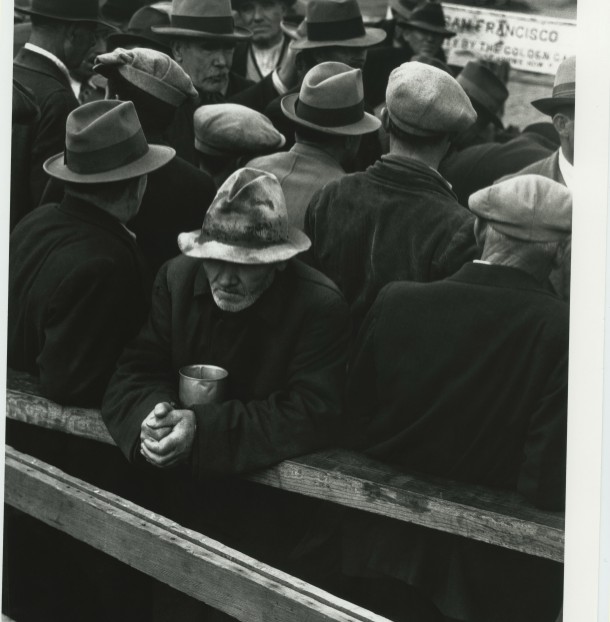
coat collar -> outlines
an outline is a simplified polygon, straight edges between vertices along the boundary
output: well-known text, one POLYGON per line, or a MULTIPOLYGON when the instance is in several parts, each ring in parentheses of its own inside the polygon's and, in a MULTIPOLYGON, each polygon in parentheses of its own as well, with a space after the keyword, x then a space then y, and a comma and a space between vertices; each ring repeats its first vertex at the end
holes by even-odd
MULTIPOLYGON (((291 281, 297 278, 290 260, 285 270, 276 274, 274 281, 267 291, 250 307, 238 313, 229 313, 230 316, 235 318, 256 315, 265 322, 272 326, 281 320, 288 296, 287 292, 291 285, 291 281)), ((209 297, 211 303, 215 305, 212 296, 208 280, 201 261, 195 278, 193 293, 194 297, 209 297)))
POLYGON ((72 88, 68 77, 60 68, 60 67, 49 58, 25 48, 22 48, 14 59, 14 64, 20 67, 44 74, 55 79, 67 88, 72 92, 72 88))
POLYGON ((326 168, 330 168, 335 169, 344 174, 345 172, 337 160, 323 150, 311 144, 300 142, 296 142, 290 150, 290 152, 307 157, 312 158, 324 164, 326 168))
POLYGON ((532 276, 523 270, 511 267, 491 264, 491 265, 471 262, 464 265, 453 275, 447 278, 446 281, 451 281, 483 286, 523 290, 534 291, 553 297, 557 297, 549 291, 532 276))

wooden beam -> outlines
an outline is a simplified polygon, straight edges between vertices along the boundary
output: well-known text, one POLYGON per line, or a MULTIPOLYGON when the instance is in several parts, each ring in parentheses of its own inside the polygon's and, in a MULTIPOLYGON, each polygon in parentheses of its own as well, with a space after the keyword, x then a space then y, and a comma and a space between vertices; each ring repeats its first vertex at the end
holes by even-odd
POLYGON ((385 618, 361 608, 243 554, 108 492, 102 491, 43 462, 6 447, 5 502, 20 510, 211 606, 245 622, 390 622, 385 618))
MULTIPOLYGON (((539 511, 515 493, 414 474, 407 474, 388 465, 368 459, 361 455, 343 450, 329 450, 285 461, 271 468, 246 476, 251 481, 431 528, 559 562, 563 561, 564 539, 564 513, 539 511)), ((105 442, 112 442, 98 411, 63 407, 40 397, 36 384, 30 376, 9 371, 7 395, 7 417, 105 442)))

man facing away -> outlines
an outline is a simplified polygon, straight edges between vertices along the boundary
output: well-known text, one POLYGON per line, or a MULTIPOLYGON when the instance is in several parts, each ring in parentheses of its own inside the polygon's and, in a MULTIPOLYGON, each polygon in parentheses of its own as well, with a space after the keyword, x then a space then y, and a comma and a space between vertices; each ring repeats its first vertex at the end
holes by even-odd
POLYGON ((451 136, 475 123, 476 114, 464 90, 450 75, 435 67, 417 62, 408 62, 391 73, 386 96, 387 107, 381 119, 390 136, 390 153, 363 172, 345 176, 328 184, 312 198, 305 217, 305 231, 312 240, 311 262, 337 284, 350 305, 355 325, 359 324, 381 288, 392 280, 404 280, 424 282, 438 280, 450 275, 477 255, 472 215, 458 203, 447 182, 436 170, 450 143, 451 136))
MULTIPOLYGON (((482 259, 463 266, 456 274, 436 283, 393 283, 384 288, 371 309, 355 346, 347 388, 346 413, 354 420, 349 445, 373 457, 415 472, 517 491, 538 507, 549 510, 562 510, 565 500, 568 345, 568 305, 543 287, 549 272, 560 260, 571 229, 571 193, 564 186, 540 176, 528 174, 476 192, 469 203, 477 217, 475 228, 477 239, 483 248, 482 259)), ((394 588, 385 613, 390 615, 410 594, 414 601, 428 601, 447 618, 471 622, 553 622, 561 605, 562 565, 419 527, 353 514, 345 523, 344 570, 357 577, 384 577, 394 588)), ((407 608, 399 619, 411 620, 407 608)), ((421 620, 439 620, 443 617, 426 617, 421 620)))

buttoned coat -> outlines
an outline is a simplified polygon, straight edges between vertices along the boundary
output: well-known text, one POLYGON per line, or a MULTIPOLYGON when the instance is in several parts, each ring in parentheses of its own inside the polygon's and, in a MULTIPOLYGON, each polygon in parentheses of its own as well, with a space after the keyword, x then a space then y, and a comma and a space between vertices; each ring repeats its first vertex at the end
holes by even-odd
POLYGON ((338 285, 350 306, 354 323, 357 327, 382 287, 393 280, 425 282, 439 280, 454 273, 466 262, 479 256, 474 236, 474 216, 459 204, 447 183, 437 171, 414 159, 389 155, 384 157, 365 172, 348 175, 327 185, 313 197, 306 214, 305 231, 313 242, 308 257, 312 263, 338 285))
MULTIPOLYGON (((350 445, 378 459, 418 473, 517 491, 543 509, 562 510, 565 498, 569 307, 524 272, 513 268, 469 263, 454 275, 435 284, 395 283, 384 288, 368 315, 355 348, 346 393, 346 429, 352 426, 350 445)), ((561 565, 416 526, 353 514, 345 523, 345 568, 352 574, 385 576, 403 580, 428 595, 445 615, 460 620, 534 622, 555 620, 561 601, 561 565)))
POLYGON ((248 166, 274 174, 278 179, 285 196, 290 224, 302 230, 304 226, 305 213, 313 195, 328 183, 343 176, 345 172, 337 160, 323 150, 312 144, 297 143, 287 152, 281 152, 256 158, 248 163, 248 166))
POLYGON ((40 111, 40 118, 33 124, 29 163, 30 194, 28 209, 20 209, 19 212, 26 212, 38 206, 44 189, 49 179, 42 166, 46 159, 64 150, 67 117, 79 104, 73 92, 67 75, 50 59, 24 48, 19 51, 13 62, 14 78, 32 92, 36 103, 40 111))

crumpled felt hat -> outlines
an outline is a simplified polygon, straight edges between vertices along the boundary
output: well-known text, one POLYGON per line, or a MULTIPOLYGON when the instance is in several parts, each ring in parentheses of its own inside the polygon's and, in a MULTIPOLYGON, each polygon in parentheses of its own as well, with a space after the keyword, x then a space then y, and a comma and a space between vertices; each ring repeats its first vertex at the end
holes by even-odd
POLYGON ((69 114, 66 124, 66 140, 64 152, 51 157, 43 165, 44 170, 51 176, 66 182, 83 183, 104 183, 125 180, 147 174, 159 168, 171 160, 176 155, 173 148, 161 145, 148 145, 132 102, 124 102, 117 100, 100 100, 81 105, 69 114))
POLYGON ((103 20, 100 12, 98 0, 32 0, 31 4, 29 8, 15 6, 16 11, 30 15, 36 15, 62 21, 75 22, 88 22, 97 23, 109 28, 109 29, 116 30, 115 26, 103 20))
POLYGON ((142 7, 133 14, 124 32, 114 33, 107 37, 107 51, 111 51, 119 47, 123 48, 134 47, 147 47, 171 55, 171 47, 167 38, 152 31, 152 26, 166 26, 170 25, 171 2, 156 2, 156 3, 142 7))
POLYGON ((441 3, 431 2, 426 3, 416 7, 411 13, 410 17, 404 21, 404 24, 411 27, 441 35, 445 38, 450 38, 456 36, 456 32, 448 30, 445 25, 445 18, 443 9, 441 3))
POLYGON ((299 25, 283 20, 281 26, 283 31, 293 39, 291 45, 294 50, 301 50, 332 46, 355 47, 359 48, 372 46, 384 40, 387 36, 384 29, 365 27, 357 0, 308 0, 306 19, 299 25))
POLYGON ((117 48, 111 52, 97 56, 94 71, 108 78, 116 71, 127 81, 143 91, 164 102, 178 108, 188 98, 195 99, 199 96, 192 83, 191 79, 181 66, 167 55, 161 52, 147 48, 136 48, 128 50, 117 48))
POLYGON ((572 193, 566 186, 549 178, 538 175, 529 174, 514 177, 482 189, 472 194, 469 199, 469 208, 477 216, 483 219, 499 232, 517 239, 533 242, 550 242, 559 241, 571 234, 572 224, 572 193))
POLYGON ((509 93, 505 85, 491 70, 475 60, 467 63, 457 77, 457 81, 475 103, 480 105, 489 116, 494 124, 498 127, 504 127, 499 115, 508 97, 509 93))
POLYGON ((576 71, 576 56, 565 58, 558 68, 556 73, 551 97, 538 99, 531 102, 534 107, 545 114, 552 115, 560 108, 575 104, 575 95, 576 87, 575 83, 576 71))
POLYGON ((324 62, 313 67, 305 76, 299 93, 286 95, 280 102, 283 114, 297 124, 333 135, 359 135, 375 131, 382 125, 378 119, 364 110, 364 95, 361 70, 350 67, 344 63, 332 62, 324 62))
POLYGON ((249 39, 253 34, 245 28, 235 26, 230 0, 173 0, 169 26, 152 26, 152 32, 173 38, 180 37, 227 41, 237 41, 249 39))
POLYGON ((285 145, 286 139, 273 125, 269 119, 261 113, 250 108, 238 104, 228 103, 203 105, 194 112, 195 149, 205 154, 221 156, 234 157, 245 155, 256 155, 279 149, 285 145))
POLYGON ((422 136, 438 136, 444 134, 457 133, 469 128, 477 119, 477 115, 465 91, 455 79, 444 71, 428 64, 410 61, 402 64, 391 72, 386 91, 386 105, 390 119, 400 129, 410 134, 422 136))
POLYGON ((308 249, 311 243, 306 234, 289 224, 284 194, 277 178, 272 174, 251 168, 243 168, 236 171, 224 182, 206 213, 201 230, 181 233, 178 238, 178 245, 182 253, 190 257, 218 260, 241 264, 265 264, 285 261, 308 249))

